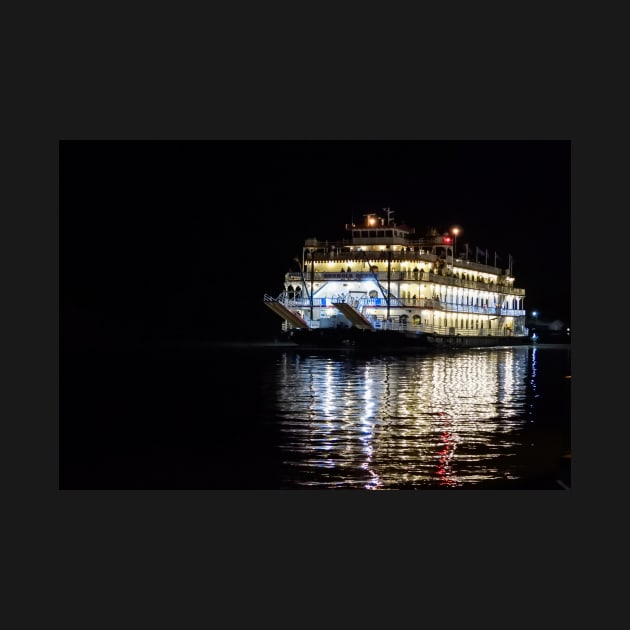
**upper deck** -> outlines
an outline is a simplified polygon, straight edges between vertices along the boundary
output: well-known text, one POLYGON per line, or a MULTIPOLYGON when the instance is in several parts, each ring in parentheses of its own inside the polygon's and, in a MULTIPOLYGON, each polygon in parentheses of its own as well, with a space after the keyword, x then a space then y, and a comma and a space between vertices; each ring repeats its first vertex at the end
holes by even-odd
POLYGON ((434 231, 431 235, 424 238, 415 239, 411 238, 415 232, 415 228, 402 224, 398 224, 391 218, 392 210, 386 207, 387 217, 380 217, 373 213, 365 214, 363 224, 346 224, 345 229, 351 233, 351 238, 338 241, 319 241, 315 238, 305 239, 305 248, 312 250, 326 250, 325 253, 338 250, 355 251, 359 248, 370 251, 378 250, 403 251, 412 251, 426 253, 435 253, 435 247, 452 248, 454 243, 452 237, 448 234, 439 235, 434 231))
POLYGON ((359 262, 398 264, 401 271, 406 263, 431 263, 440 265, 445 264, 453 272, 463 273, 472 272, 477 274, 493 276, 495 281, 500 278, 501 284, 513 284, 511 265, 509 269, 501 268, 495 265, 489 264, 487 253, 485 263, 479 261, 477 256, 473 261, 466 255, 456 253, 456 236, 461 230, 453 231, 454 237, 447 233, 439 234, 436 230, 432 230, 423 238, 414 238, 415 229, 404 224, 396 224, 391 217, 391 211, 386 207, 387 217, 379 217, 373 213, 366 214, 362 224, 346 224, 346 230, 350 232, 352 238, 333 241, 321 241, 316 238, 305 238, 302 255, 302 268, 309 264, 319 263, 346 262, 352 264, 359 262))

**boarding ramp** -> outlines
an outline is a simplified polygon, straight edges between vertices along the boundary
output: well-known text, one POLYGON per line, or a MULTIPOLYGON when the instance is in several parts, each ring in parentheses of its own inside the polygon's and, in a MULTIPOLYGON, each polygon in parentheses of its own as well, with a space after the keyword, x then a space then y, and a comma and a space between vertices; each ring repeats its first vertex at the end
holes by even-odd
POLYGON ((345 302, 340 302, 333 305, 355 326, 360 329, 369 330, 374 330, 373 324, 364 316, 352 306, 345 302))
POLYGON ((301 316, 287 308, 284 304, 269 296, 264 296, 264 304, 274 312, 288 322, 293 328, 308 329, 309 327, 306 321, 301 316))

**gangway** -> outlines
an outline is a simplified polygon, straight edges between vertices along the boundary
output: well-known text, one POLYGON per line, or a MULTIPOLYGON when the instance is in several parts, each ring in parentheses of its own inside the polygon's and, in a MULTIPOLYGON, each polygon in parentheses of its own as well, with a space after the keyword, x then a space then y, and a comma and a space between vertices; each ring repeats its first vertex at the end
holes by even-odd
POLYGON ((266 295, 264 298, 264 304, 274 312, 288 322, 293 328, 308 329, 309 327, 307 322, 299 315, 274 298, 266 295))
POLYGON ((368 330, 374 330, 373 324, 363 315, 351 305, 345 302, 340 302, 333 305, 350 321, 359 329, 368 330))

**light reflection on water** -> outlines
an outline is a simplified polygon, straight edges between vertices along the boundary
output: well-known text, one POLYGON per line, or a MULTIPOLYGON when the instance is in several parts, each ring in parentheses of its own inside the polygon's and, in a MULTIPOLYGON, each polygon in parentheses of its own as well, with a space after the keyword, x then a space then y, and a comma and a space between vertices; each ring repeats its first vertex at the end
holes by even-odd
POLYGON ((281 434, 280 446, 288 482, 291 486, 335 488, 394 489, 471 486, 488 480, 518 478, 518 466, 509 463, 523 447, 523 430, 535 415, 537 349, 532 347, 464 350, 442 354, 369 357, 335 354, 285 353, 279 359, 274 377, 274 412, 281 434))

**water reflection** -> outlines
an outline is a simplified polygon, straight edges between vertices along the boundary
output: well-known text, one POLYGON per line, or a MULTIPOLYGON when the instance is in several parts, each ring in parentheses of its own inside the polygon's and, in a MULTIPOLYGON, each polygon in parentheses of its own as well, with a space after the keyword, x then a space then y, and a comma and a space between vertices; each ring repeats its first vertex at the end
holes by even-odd
POLYGON ((536 393, 536 348, 522 347, 460 351, 453 354, 365 357, 340 354, 325 355, 293 353, 283 354, 277 366, 274 406, 278 415, 284 464, 289 471, 290 484, 307 487, 384 489, 464 486, 499 478, 514 478, 517 474, 508 463, 521 445, 522 431, 533 411, 532 402, 536 393))

